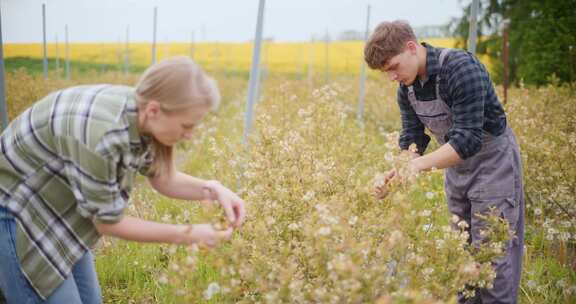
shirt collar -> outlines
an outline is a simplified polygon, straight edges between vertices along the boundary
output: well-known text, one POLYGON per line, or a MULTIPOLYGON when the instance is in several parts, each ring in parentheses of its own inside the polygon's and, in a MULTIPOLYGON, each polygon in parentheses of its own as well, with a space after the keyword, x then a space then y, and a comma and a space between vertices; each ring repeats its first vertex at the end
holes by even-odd
POLYGON ((422 43, 422 44, 426 49, 426 71, 428 79, 432 77, 431 76, 439 74, 441 69, 439 62, 439 57, 441 49, 437 48, 434 47, 426 43, 422 43))

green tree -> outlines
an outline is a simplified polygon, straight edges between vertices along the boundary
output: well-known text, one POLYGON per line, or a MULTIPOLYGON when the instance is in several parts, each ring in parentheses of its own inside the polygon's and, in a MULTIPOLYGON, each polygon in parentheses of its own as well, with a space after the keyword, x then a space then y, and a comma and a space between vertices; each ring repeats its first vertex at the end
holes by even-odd
MULTIPOLYGON (((477 53, 486 54, 493 60, 495 69, 493 76, 498 83, 502 80, 502 64, 501 60, 502 44, 502 27, 504 20, 509 20, 509 30, 510 80, 517 83, 521 81, 525 83, 539 85, 546 84, 553 74, 562 82, 576 82, 576 0, 558 0, 552 1, 530 0, 480 0, 480 6, 478 20, 478 37, 482 37, 477 46, 477 53)), ((458 37, 458 46, 466 48, 468 36, 470 6, 472 1, 468 0, 468 4, 464 7, 464 14, 462 18, 453 20, 450 26, 454 35, 458 37)))

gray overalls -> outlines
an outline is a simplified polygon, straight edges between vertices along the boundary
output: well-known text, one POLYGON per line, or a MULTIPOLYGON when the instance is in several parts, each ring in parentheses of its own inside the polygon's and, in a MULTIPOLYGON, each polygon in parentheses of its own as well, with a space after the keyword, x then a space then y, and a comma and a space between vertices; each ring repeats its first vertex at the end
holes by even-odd
MULTIPOLYGON (((478 153, 459 164, 445 169, 445 190, 450 212, 457 215, 468 223, 472 243, 479 243, 482 239, 480 231, 484 223, 473 215, 479 213, 485 213, 489 207, 495 206, 508 221, 517 236, 508 243, 506 256, 494 264, 497 274, 493 289, 487 289, 477 290, 476 297, 467 302, 460 298, 460 303, 516 303, 521 274, 521 265, 523 250, 524 222, 524 198, 521 161, 518 145, 511 129, 507 127, 504 133, 497 137, 485 132, 483 133, 482 148, 478 153)), ((413 86, 408 86, 408 98, 412 107, 421 121, 432 133, 440 144, 445 144, 445 136, 452 126, 452 112, 450 108, 441 98, 439 93, 440 75, 436 76, 436 99, 428 101, 417 100, 413 86)), ((443 49, 440 54, 439 61, 441 67, 450 49, 443 49)))

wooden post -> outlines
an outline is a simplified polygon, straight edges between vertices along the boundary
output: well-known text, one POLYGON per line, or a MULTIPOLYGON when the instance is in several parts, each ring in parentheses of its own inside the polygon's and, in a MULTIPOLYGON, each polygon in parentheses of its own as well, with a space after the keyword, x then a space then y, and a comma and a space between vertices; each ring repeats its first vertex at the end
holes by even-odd
POLYGON ((262 41, 262 37, 264 16, 265 0, 259 0, 258 13, 254 43, 254 48, 252 56, 251 72, 250 72, 248 92, 245 115, 245 123, 242 141, 244 146, 248 146, 248 136, 251 130, 252 125, 253 107, 255 100, 258 95, 258 83, 260 71, 260 54, 262 41))
POLYGON ((194 59, 195 53, 194 55, 195 48, 195 44, 194 46, 195 40, 195 32, 193 31, 191 32, 190 41, 190 56, 195 62, 196 60, 194 59))
POLYGON ((60 77, 60 69, 59 46, 58 37, 56 34, 55 39, 55 62, 56 76, 58 80, 60 77))
POLYGON ((157 8, 155 5, 154 9, 153 18, 153 33, 152 52, 152 64, 156 63, 156 48, 157 28, 157 8))
POLYGON ((308 44, 308 52, 309 50, 308 58, 307 73, 307 77, 308 85, 311 90, 312 86, 313 80, 313 75, 314 45, 315 41, 313 36, 312 35, 310 41, 308 44))
POLYGON ((325 37, 325 83, 327 84, 329 81, 330 76, 329 67, 329 49, 330 43, 329 38, 329 34, 328 30, 326 30, 325 37))
POLYGON ((66 23, 65 28, 65 76, 66 80, 70 80, 70 58, 69 41, 69 37, 68 26, 66 23))
MULTIPOLYGON (((7 106, 5 96, 5 71, 4 67, 3 48, 2 32, 1 23, 1 11, 0 14, 0 118, 2 130, 6 129, 8 125, 7 106)), ((0 301, 1 299, 2 297, 0 297, 0 301)), ((1 291, 0 295, 1 296, 1 291)))
POLYGON ((45 81, 48 77, 48 67, 47 52, 46 31, 46 5, 44 2, 42 5, 42 22, 43 42, 43 72, 45 81))
MULTIPOLYGON (((361 125, 363 124, 364 103, 365 93, 366 70, 366 62, 362 58, 360 77, 359 98, 358 107, 357 118, 361 125)), ((370 11, 370 4, 367 8, 366 25, 364 39, 365 43, 368 39, 369 33, 370 11)))
POLYGON ((128 25, 127 24, 126 33, 125 49, 124 54, 124 67, 123 72, 124 70, 124 75, 126 75, 129 73, 130 55, 130 26, 128 25))
POLYGON ((569 82, 570 80, 570 86, 573 87, 575 81, 574 76, 574 60, 573 47, 571 44, 569 47, 570 69, 570 77, 569 82))
POLYGON ((503 103, 506 104, 507 102, 507 92, 509 84, 509 20, 504 20, 503 25, 503 69, 504 71, 503 76, 503 80, 504 98, 503 103))
POLYGON ((473 0, 472 2, 470 15, 469 34, 468 47, 468 51, 473 54, 475 54, 476 50, 477 34, 477 17, 479 5, 479 0, 473 0))

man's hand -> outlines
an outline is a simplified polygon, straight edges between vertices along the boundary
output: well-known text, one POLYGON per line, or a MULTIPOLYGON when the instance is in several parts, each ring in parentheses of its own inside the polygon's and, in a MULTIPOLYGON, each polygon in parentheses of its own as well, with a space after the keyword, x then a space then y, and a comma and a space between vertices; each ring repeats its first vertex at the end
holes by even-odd
POLYGON ((374 196, 378 199, 382 199, 388 195, 390 191, 389 186, 390 186, 390 182, 396 177, 397 173, 397 172, 394 168, 386 173, 382 174, 378 174, 374 179, 374 184, 373 182, 374 190, 374 196))
POLYGON ((389 194, 394 183, 403 184, 410 183, 419 172, 419 171, 415 164, 414 159, 406 162, 404 166, 398 169, 394 168, 383 174, 378 174, 374 179, 374 196, 378 199, 382 199, 389 194))

